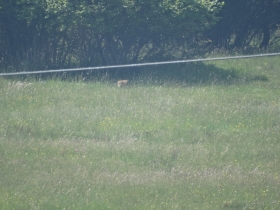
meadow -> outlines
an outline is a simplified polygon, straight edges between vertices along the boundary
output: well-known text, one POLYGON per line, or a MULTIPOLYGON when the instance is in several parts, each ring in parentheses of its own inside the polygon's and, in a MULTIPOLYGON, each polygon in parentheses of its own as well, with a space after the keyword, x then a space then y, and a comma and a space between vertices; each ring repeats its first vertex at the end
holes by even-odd
POLYGON ((58 78, 0 78, 0 209, 6 210, 15 209, 164 209, 276 209, 280 207, 280 57, 231 60, 181 65, 159 66, 146 68, 128 69, 96 75, 89 79, 84 75, 64 79, 58 78), (117 79, 129 79, 129 84, 121 89, 116 86, 117 79))

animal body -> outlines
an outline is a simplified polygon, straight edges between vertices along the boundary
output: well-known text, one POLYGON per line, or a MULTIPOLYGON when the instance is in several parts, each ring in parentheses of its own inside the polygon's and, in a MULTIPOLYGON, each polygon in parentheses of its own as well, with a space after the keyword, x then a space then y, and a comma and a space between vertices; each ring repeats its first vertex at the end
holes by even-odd
POLYGON ((121 87, 126 85, 129 80, 119 80, 117 83, 118 87, 121 87))

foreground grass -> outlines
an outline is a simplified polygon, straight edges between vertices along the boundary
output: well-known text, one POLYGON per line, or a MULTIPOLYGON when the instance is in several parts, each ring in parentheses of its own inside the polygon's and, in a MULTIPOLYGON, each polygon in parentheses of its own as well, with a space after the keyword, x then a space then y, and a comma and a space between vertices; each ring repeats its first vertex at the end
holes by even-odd
POLYGON ((118 89, 115 84, 108 82, 66 82, 52 80, 42 81, 23 81, 0 80, 0 209, 7 209, 279 209, 280 203, 279 157, 280 151, 280 84, 279 57, 246 60, 224 61, 202 65, 182 67, 183 71, 169 68, 151 73, 147 82, 141 75, 133 78, 130 86, 118 89), (177 77, 169 71, 184 74, 177 77))

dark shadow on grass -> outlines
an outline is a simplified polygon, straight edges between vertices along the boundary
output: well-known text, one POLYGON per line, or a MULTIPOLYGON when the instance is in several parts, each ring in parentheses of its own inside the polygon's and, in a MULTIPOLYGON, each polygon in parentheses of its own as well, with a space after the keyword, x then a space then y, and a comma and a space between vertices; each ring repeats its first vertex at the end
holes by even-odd
POLYGON ((217 68, 214 64, 196 63, 189 63, 185 64, 180 64, 160 65, 126 68, 107 69, 99 70, 77 71, 56 73, 52 73, 29 75, 17 76, 16 80, 28 80, 32 79, 39 80, 57 79, 58 80, 78 82, 82 81, 87 82, 96 81, 100 82, 115 83, 119 80, 129 80, 129 85, 135 85, 139 84, 148 85, 178 85, 182 86, 207 85, 225 85, 242 84, 256 81, 267 82, 268 80, 267 76, 263 75, 255 75, 243 74, 234 69, 227 69, 217 68))
POLYGON ((240 209, 245 209, 247 205, 243 204, 245 203, 240 203, 236 201, 232 201, 230 202, 224 202, 223 207, 223 209, 237 209, 235 210, 239 209, 242 210, 240 209))
POLYGON ((202 85, 218 85, 220 84, 229 85, 253 82, 254 81, 268 81, 268 78, 264 75, 247 75, 240 73, 234 69, 226 70, 227 69, 218 68, 214 65, 210 64, 198 63, 190 63, 184 64, 163 65, 140 67, 107 70, 97 71, 88 72, 88 78, 85 74, 85 78, 89 80, 108 81, 116 82, 119 80, 129 80, 132 85, 136 84, 155 85, 181 85, 185 86, 202 85))

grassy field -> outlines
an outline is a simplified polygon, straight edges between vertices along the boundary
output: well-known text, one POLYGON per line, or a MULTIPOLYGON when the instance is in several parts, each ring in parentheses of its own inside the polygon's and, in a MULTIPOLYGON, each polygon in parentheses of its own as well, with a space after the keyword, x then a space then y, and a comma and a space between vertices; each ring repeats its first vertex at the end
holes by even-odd
POLYGON ((0 209, 6 210, 15 209, 194 209, 280 209, 280 57, 207 62, 203 64, 160 66, 143 70, 139 69, 128 75, 128 70, 108 75, 92 81, 47 79, 43 80, 29 79, 25 80, 0 78, 0 209), (119 89, 115 84, 118 78, 130 80, 128 86, 119 89))

